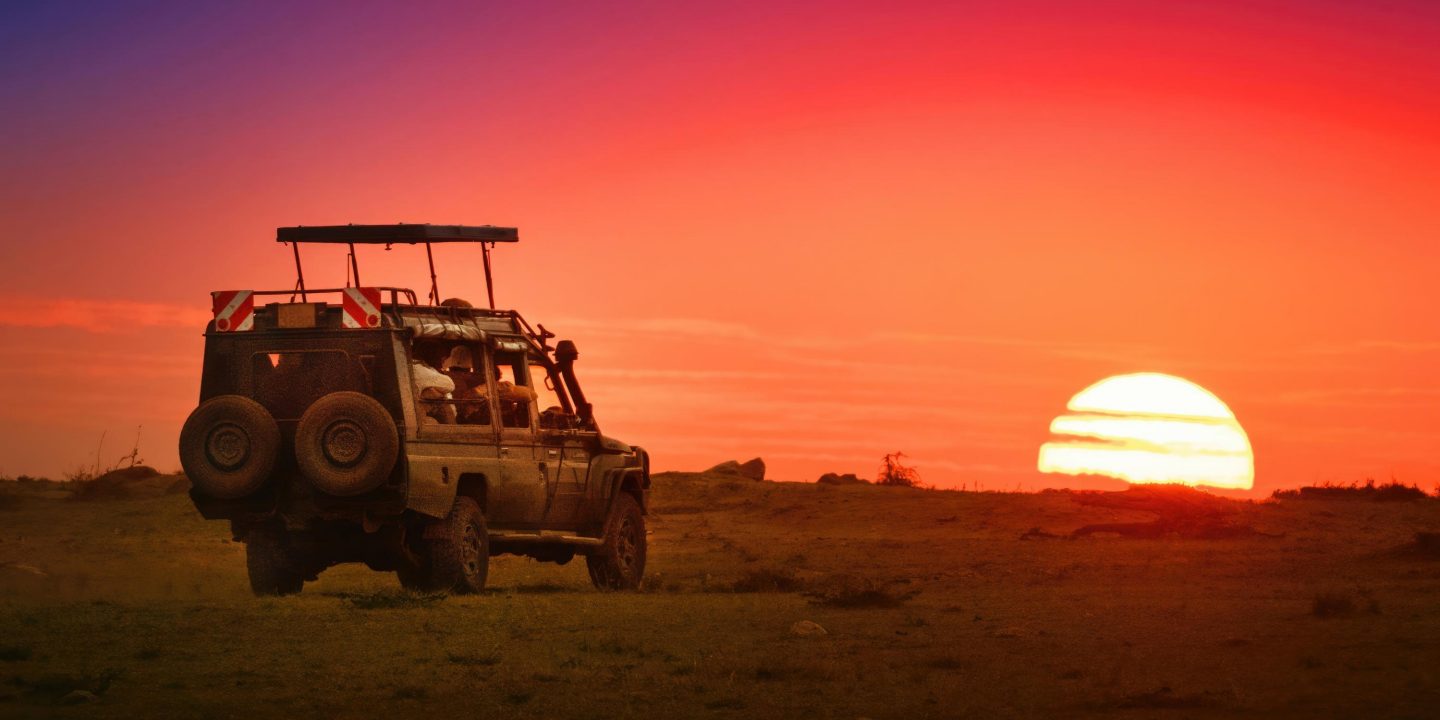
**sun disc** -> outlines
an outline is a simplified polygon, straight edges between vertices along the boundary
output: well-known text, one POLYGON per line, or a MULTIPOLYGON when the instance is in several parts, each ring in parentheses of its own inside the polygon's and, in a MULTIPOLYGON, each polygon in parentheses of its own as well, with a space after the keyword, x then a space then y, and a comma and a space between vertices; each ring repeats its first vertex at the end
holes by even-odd
POLYGON ((1139 373, 1109 377, 1077 393, 1067 405, 1068 412, 1051 423, 1052 438, 1041 447, 1037 467, 1042 472, 1075 475, 1103 475, 1137 483, 1177 483, 1237 489, 1253 488, 1253 453, 1248 437, 1224 402, 1204 388, 1183 378, 1159 373, 1139 373))

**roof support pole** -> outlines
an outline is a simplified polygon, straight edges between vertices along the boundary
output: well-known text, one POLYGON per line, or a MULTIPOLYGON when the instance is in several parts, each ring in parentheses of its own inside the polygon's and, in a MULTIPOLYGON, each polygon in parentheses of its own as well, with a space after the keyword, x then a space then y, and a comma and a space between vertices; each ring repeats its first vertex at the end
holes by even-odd
POLYGON ((355 287, 361 287, 361 283, 358 268, 358 262, 355 253, 354 243, 348 243, 350 262, 353 273, 355 287))
POLYGON ((297 280, 302 302, 308 302, 303 277, 303 273, 298 248, 299 242, 293 242, 292 245, 297 272, 297 280))
POLYGON ((486 287, 489 304, 490 309, 495 309, 495 302, 493 289, 491 265, 491 243, 481 242, 486 287))
POLYGON ((438 286, 433 259, 432 245, 428 240, 425 244, 427 254, 427 258, 432 286, 431 290, 432 305, 440 305, 440 299, 438 291, 438 286))

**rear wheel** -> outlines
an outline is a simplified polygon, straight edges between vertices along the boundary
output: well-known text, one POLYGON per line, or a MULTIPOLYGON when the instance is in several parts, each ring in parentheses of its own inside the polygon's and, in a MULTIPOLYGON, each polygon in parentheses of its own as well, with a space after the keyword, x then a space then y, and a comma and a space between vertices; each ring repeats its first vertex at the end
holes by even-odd
POLYGON ((396 571, 403 587, 413 590, 453 592, 459 594, 479 593, 484 588, 488 575, 489 549, 488 532, 483 514, 474 499, 462 496, 457 498, 449 515, 444 519, 433 521, 426 527, 416 563, 403 565, 396 571))
POLYGON ((622 492, 615 500, 604 544, 586 559, 590 577, 596 588, 617 590, 638 588, 642 580, 645 566, 647 545, 644 517, 638 502, 630 493, 622 492))
POLYGON ((265 526, 251 531, 246 538, 247 568, 252 591, 258 596, 268 596, 287 595, 299 593, 303 586, 304 577, 301 564, 285 530, 275 526, 265 526))

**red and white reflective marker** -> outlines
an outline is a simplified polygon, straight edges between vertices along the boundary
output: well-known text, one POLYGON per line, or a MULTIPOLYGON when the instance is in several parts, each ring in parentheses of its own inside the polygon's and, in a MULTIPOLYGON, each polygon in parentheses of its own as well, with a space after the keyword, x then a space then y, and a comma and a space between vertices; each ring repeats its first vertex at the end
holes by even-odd
POLYGON ((212 292, 212 310, 214 314, 216 332, 248 331, 253 329, 254 321, 254 305, 253 290, 236 290, 234 291, 220 291, 212 292))
POLYGON ((377 288, 361 288, 357 287, 343 289, 342 318, 342 327, 347 328, 379 328, 380 322, 381 291, 377 288))

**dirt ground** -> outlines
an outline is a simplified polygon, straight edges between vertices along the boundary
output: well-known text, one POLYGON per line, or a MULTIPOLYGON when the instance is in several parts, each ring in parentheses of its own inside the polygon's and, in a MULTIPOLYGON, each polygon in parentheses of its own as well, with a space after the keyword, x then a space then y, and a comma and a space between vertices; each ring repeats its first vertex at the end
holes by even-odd
POLYGON ((1146 516, 1078 505, 1066 493, 1006 494, 756 482, 716 476, 657 475, 647 591, 607 594, 591 590, 581 561, 560 567, 507 556, 493 560, 488 593, 468 598, 403 595, 393 576, 350 565, 331 569, 296 598, 255 599, 246 587, 242 545, 229 541, 227 524, 201 521, 183 494, 78 503, 53 490, 6 488, 0 496, 0 716, 6 717, 539 717, 921 718, 976 717, 1433 717, 1440 704, 1440 561, 1402 550, 1417 531, 1440 531, 1440 501, 1295 500, 1243 505, 1239 520, 1271 535, 1219 540, 1131 539, 1108 536, 1020 539, 1031 527, 1062 536, 1085 524, 1149 520, 1146 516), (798 621, 816 622, 826 634, 804 636, 791 631, 798 621))

